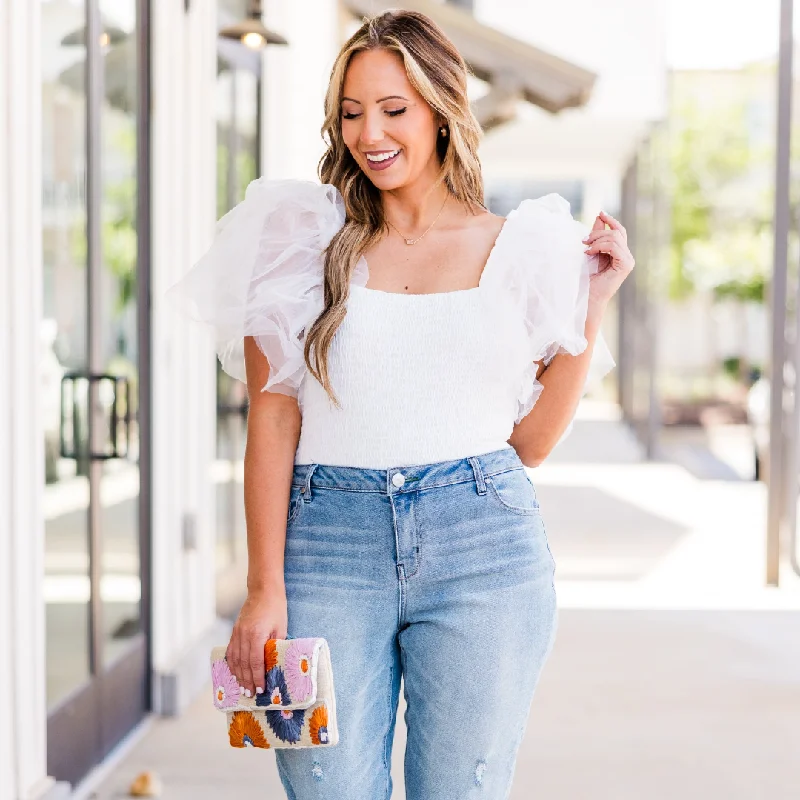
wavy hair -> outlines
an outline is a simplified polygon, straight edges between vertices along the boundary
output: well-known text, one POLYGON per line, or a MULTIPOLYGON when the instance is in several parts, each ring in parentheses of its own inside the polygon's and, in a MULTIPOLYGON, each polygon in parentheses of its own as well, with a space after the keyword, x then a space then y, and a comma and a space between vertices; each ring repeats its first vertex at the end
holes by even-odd
POLYGON ((418 12, 397 10, 365 18, 362 25, 343 46, 334 63, 325 99, 325 119, 320 133, 328 148, 317 166, 321 182, 335 186, 343 197, 346 214, 345 222, 326 248, 324 262, 324 309, 305 334, 304 357, 309 370, 320 383, 336 406, 340 406, 331 386, 326 359, 335 333, 345 317, 351 277, 361 255, 381 237, 386 225, 380 193, 351 155, 343 139, 341 101, 347 68, 355 53, 382 48, 397 53, 402 60, 410 83, 439 117, 445 120, 448 136, 438 136, 436 145, 441 167, 434 187, 443 182, 451 195, 474 214, 476 205, 484 209, 484 187, 477 151, 482 131, 467 98, 468 67, 455 46, 430 18, 418 12))

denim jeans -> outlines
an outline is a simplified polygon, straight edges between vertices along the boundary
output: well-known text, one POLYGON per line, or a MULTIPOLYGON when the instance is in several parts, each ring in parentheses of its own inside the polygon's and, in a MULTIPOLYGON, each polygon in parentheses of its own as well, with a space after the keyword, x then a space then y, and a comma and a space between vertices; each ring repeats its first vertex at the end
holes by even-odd
POLYGON ((386 800, 392 795, 391 752, 402 674, 406 707, 405 787, 407 800, 502 800, 509 796, 519 746, 525 730, 534 691, 554 639, 557 621, 554 569, 535 489, 515 451, 510 447, 462 459, 386 469, 373 469, 315 464, 295 464, 287 524, 285 566, 289 636, 325 636, 330 646, 340 737, 336 746, 275 750, 278 773, 289 800, 386 800))

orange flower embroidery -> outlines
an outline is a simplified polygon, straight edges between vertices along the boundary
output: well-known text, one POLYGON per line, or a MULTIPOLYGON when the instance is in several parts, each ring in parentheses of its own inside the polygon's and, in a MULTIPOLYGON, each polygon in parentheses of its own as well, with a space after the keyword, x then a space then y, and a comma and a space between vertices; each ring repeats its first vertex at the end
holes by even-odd
POLYGON ((232 747, 243 748, 248 746, 265 749, 271 748, 258 721, 250 711, 236 711, 233 715, 229 728, 229 739, 232 747))
POLYGON ((266 673, 275 666, 278 665, 278 653, 275 639, 267 639, 264 650, 266 673))
POLYGON ((322 705, 315 708, 311 715, 308 726, 311 739, 314 744, 327 744, 329 740, 328 737, 328 718, 326 706, 322 705))

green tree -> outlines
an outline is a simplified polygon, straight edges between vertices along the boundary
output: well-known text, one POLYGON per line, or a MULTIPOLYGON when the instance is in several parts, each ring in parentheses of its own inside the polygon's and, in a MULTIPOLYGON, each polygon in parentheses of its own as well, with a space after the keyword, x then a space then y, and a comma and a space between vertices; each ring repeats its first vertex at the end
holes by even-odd
POLYGON ((765 153, 752 142, 747 122, 745 100, 734 102, 725 107, 702 108, 693 99, 674 101, 671 120, 672 131, 670 153, 673 201, 672 205, 669 292, 671 299, 683 299, 699 288, 711 288, 720 296, 739 296, 743 299, 761 299, 769 255, 768 244, 764 236, 764 204, 767 196, 760 182, 765 172, 758 167, 765 166, 765 153))

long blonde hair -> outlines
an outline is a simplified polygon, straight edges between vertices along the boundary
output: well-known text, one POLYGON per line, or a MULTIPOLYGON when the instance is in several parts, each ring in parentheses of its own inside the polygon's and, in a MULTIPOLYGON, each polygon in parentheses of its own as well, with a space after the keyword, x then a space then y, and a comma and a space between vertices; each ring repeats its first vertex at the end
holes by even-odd
POLYGON ((474 213, 476 206, 483 207, 484 187, 477 151, 482 130, 471 110, 467 96, 468 67, 454 45, 431 19, 420 13, 409 11, 388 11, 368 18, 343 46, 334 63, 325 100, 325 118, 321 132, 328 147, 318 166, 320 181, 336 187, 344 199, 347 220, 326 248, 324 271, 324 309, 306 333, 303 356, 310 372, 321 383, 331 400, 339 407, 329 379, 327 356, 335 333, 345 317, 351 277, 361 255, 381 237, 385 224, 380 193, 353 158, 344 142, 341 125, 341 102, 346 72, 353 55, 359 52, 381 48, 395 52, 401 57, 410 83, 445 123, 449 136, 437 136, 437 148, 441 169, 435 185, 443 182, 452 196, 474 213))

